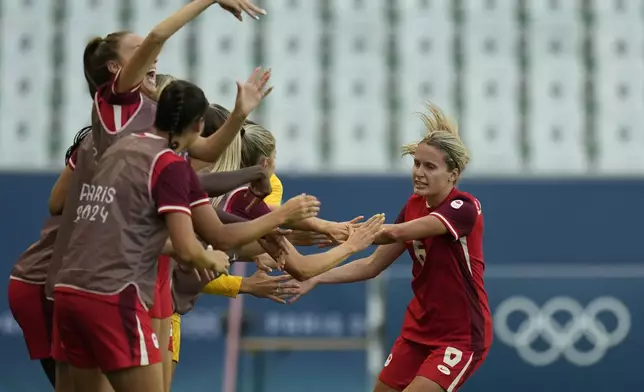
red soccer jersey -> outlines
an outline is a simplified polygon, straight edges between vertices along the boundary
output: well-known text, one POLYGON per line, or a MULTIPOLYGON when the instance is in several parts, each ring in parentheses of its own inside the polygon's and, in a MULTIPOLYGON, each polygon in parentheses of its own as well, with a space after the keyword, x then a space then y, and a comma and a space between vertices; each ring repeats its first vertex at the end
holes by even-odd
POLYGON ((492 323, 487 294, 483 282, 484 263, 482 246, 483 226, 483 218, 479 201, 469 194, 460 191, 454 188, 443 202, 435 207, 427 206, 425 198, 414 195, 410 198, 401 212, 397 222, 406 222, 431 215, 439 219, 448 230, 448 234, 407 242, 406 246, 413 261, 412 275, 413 274, 412 287, 414 295, 407 308, 401 335, 405 339, 429 346, 441 346, 448 345, 477 352, 489 349, 492 341, 492 323))

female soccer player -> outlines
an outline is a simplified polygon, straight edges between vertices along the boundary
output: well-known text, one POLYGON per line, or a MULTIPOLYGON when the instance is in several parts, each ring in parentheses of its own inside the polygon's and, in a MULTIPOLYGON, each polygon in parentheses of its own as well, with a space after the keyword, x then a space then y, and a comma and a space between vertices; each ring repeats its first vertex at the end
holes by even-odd
MULTIPOLYGON (((128 32, 116 32, 105 37, 92 40, 87 46, 83 55, 85 74, 94 102, 92 114, 92 140, 78 150, 78 169, 73 176, 66 170, 60 177, 71 177, 65 199, 52 197, 50 201, 50 211, 55 212, 66 204, 53 254, 45 288, 46 297, 52 298, 57 273, 69 242, 82 183, 90 183, 97 161, 115 140, 128 134, 147 130, 152 126, 156 110, 154 102, 139 92, 153 89, 156 70, 156 59, 166 41, 177 31, 208 8, 217 3, 240 18, 242 9, 255 18, 261 10, 244 0, 194 0, 157 25, 145 39, 128 32)), ((263 87, 270 77, 270 73, 256 70, 248 82, 238 85, 238 97, 235 108, 235 113, 216 135, 207 139, 197 139, 191 146, 189 153, 206 161, 215 161, 226 146, 221 142, 238 132, 245 118, 271 90, 263 91, 263 87), (262 84, 262 90, 257 88, 262 84)))
MULTIPOLYGON (((61 216, 51 216, 45 221, 38 240, 33 244, 21 255, 11 271, 8 292, 8 299, 11 312, 22 331, 31 359, 40 361, 43 369, 51 384, 55 387, 55 363, 51 357, 51 338, 53 311, 53 304, 45 298, 44 288, 49 262, 53 248, 61 216)), ((90 132, 90 127, 85 127, 76 134, 73 145, 66 151, 65 162, 71 169, 75 165, 73 156, 81 141, 90 132)), ((59 183, 53 187, 52 192, 58 192, 66 185, 59 183)))
POLYGON ((407 249, 413 261, 412 280, 413 297, 408 307, 400 336, 396 341, 380 375, 375 392, 403 391, 408 392, 452 392, 457 390, 483 362, 491 345, 493 333, 487 296, 483 283, 484 262, 482 249, 483 219, 480 202, 471 195, 457 189, 455 185, 469 161, 469 155, 454 126, 436 106, 429 105, 430 115, 422 116, 428 134, 422 141, 403 148, 403 155, 412 155, 414 159, 412 174, 414 192, 402 210, 395 224, 386 226, 376 243, 384 243, 371 256, 351 262, 303 283, 301 296, 318 284, 348 283, 367 280, 377 276, 390 265, 407 249))
POLYGON ((199 88, 187 82, 178 81, 173 83, 162 93, 155 121, 157 134, 137 134, 121 138, 104 154, 91 181, 82 185, 77 219, 68 251, 65 255, 56 286, 55 322, 62 343, 54 346, 54 356, 57 360, 62 351, 74 369, 76 387, 80 390, 95 390, 98 382, 93 371, 85 372, 81 370, 99 368, 108 378, 115 391, 163 391, 159 346, 147 309, 152 304, 156 277, 156 262, 169 232, 176 256, 181 260, 190 260, 195 267, 226 272, 229 258, 222 252, 206 252, 194 236, 193 225, 200 236, 215 246, 225 249, 255 240, 285 221, 306 218, 317 212, 319 203, 309 196, 292 199, 270 217, 252 225, 245 223, 223 227, 210 207, 208 199, 188 163, 176 153, 185 150, 200 136, 207 104, 205 97, 199 88))

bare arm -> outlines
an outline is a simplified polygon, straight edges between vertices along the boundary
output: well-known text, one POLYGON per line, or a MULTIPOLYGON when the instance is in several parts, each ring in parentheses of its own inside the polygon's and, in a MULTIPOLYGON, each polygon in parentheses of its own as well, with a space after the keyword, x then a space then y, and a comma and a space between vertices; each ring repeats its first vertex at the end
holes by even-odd
POLYGON ((192 212, 192 219, 195 230, 202 239, 217 249, 226 251, 234 248, 257 240, 270 232, 285 221, 285 216, 282 212, 278 210, 251 221, 223 225, 214 209, 209 205, 205 205, 194 208, 192 212))
POLYGON ((199 174, 199 178, 201 182, 202 187, 209 197, 218 197, 246 184, 257 180, 265 176, 265 171, 259 166, 253 166, 244 169, 227 172, 219 172, 204 174, 199 174))
POLYGON ((168 228, 170 237, 163 248, 163 252, 174 257, 179 261, 191 265, 199 266, 208 264, 206 253, 202 245, 195 236, 192 226, 192 222, 190 216, 180 212, 173 212, 165 215, 166 224, 168 228))
POLYGON ((366 258, 362 258, 333 269, 314 278, 317 284, 330 284, 349 283, 367 280, 374 278, 391 265, 405 250, 405 246, 402 242, 392 244, 379 246, 373 254, 366 258))
POLYGON ((257 67, 244 84, 237 83, 237 96, 234 108, 222 126, 213 134, 206 138, 200 138, 195 141, 188 150, 190 156, 202 161, 211 162, 216 162, 233 140, 242 127, 247 117, 271 91, 271 88, 265 89, 271 75, 270 70, 264 71, 257 67))
POLYGON ((373 241, 376 235, 380 230, 384 221, 384 215, 378 214, 370 218, 365 224, 350 235, 346 242, 326 252, 313 255, 302 256, 288 241, 285 241, 286 264, 285 268, 288 273, 296 279, 300 281, 307 280, 324 273, 344 261, 349 257, 367 248, 373 241))
POLYGON ((127 64, 122 69, 115 86, 115 93, 127 92, 140 83, 156 60, 163 46, 168 39, 180 29, 199 15, 210 6, 217 2, 214 0, 193 0, 164 20, 153 28, 127 64))
POLYGON ((190 156, 202 161, 209 162, 216 162, 230 144, 241 129, 247 117, 247 114, 240 113, 239 110, 234 109, 224 123, 217 131, 207 138, 199 137, 191 146, 188 150, 190 156))
POLYGON ((384 228, 374 241, 375 244, 388 244, 396 242, 402 242, 421 239, 433 236, 437 236, 447 234, 448 230, 444 223, 435 216, 430 215, 403 223, 385 225, 384 228))
POLYGON ((353 246, 346 242, 326 252, 310 255, 302 255, 289 243, 289 248, 286 254, 286 261, 285 270, 294 278, 299 281, 304 281, 324 273, 335 267, 357 252, 353 246))
POLYGON ((61 173, 51 191, 48 205, 50 214, 53 216, 62 214, 68 190, 73 174, 73 170, 68 164, 61 173))

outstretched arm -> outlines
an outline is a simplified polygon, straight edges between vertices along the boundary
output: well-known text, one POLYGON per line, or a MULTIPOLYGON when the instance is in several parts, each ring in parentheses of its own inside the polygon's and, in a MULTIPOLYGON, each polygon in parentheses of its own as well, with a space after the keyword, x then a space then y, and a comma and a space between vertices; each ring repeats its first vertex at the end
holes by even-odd
POLYGON ((142 82, 146 74, 154 64, 166 41, 180 29, 199 15, 209 7, 217 2, 214 0, 194 0, 187 4, 154 27, 147 35, 140 47, 137 48, 129 62, 122 69, 114 86, 115 93, 122 93, 130 91, 142 82))
POLYGON ((367 280, 374 278, 391 265, 404 252, 405 248, 404 242, 379 246, 373 254, 366 258, 362 258, 337 268, 335 268, 315 278, 317 284, 330 284, 349 283, 367 280))
POLYGON ((215 197, 223 195, 231 191, 248 183, 256 181, 266 176, 264 169, 258 165, 238 170, 227 172, 218 172, 203 174, 198 174, 202 187, 209 197, 215 197))
POLYGON ((392 244, 379 246, 373 254, 366 258, 359 259, 328 271, 307 281, 302 283, 298 293, 290 302, 294 302, 314 288, 318 284, 332 284, 349 283, 363 281, 377 277, 383 271, 391 265, 405 250, 405 246, 402 242, 392 244))
POLYGON ((304 256, 299 253, 288 241, 284 241, 285 245, 286 261, 285 270, 297 280, 302 281, 307 280, 324 273, 334 267, 341 263, 354 254, 359 252, 367 248, 372 243, 374 238, 381 228, 384 221, 384 215, 378 214, 372 217, 360 228, 351 234, 346 242, 326 252, 304 256))

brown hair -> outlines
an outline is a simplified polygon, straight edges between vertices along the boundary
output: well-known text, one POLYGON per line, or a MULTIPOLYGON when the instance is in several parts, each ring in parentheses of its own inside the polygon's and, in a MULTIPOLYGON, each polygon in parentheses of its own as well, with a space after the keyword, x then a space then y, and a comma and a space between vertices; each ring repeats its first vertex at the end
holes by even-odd
POLYGON ((113 76, 107 65, 109 61, 119 60, 118 50, 121 38, 130 33, 127 30, 108 34, 105 38, 100 37, 96 37, 90 40, 84 51, 83 58, 84 73, 87 81, 90 94, 94 96, 98 88, 109 82, 113 76))

